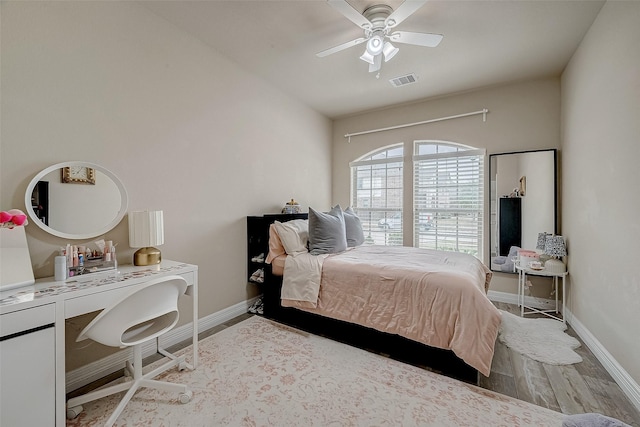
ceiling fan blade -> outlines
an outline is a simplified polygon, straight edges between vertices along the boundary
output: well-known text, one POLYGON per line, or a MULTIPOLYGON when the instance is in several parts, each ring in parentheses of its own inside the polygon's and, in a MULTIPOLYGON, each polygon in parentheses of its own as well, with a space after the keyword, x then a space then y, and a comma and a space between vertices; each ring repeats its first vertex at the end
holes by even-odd
POLYGON ((425 33, 421 33, 402 31, 397 31, 389 35, 390 39, 395 42, 430 47, 436 47, 440 43, 444 36, 439 34, 425 33))
POLYGON ((392 28, 398 25, 425 4, 427 0, 405 0, 398 8, 389 15, 385 21, 386 28, 392 28))
POLYGON ((340 51, 357 45, 367 41, 367 38, 359 38, 339 45, 317 53, 316 54, 317 57, 324 57, 329 55, 340 51))
POLYGON ((329 5, 331 6, 347 18, 363 29, 372 29, 372 23, 360 13, 356 10, 348 3, 344 0, 328 0, 329 5))

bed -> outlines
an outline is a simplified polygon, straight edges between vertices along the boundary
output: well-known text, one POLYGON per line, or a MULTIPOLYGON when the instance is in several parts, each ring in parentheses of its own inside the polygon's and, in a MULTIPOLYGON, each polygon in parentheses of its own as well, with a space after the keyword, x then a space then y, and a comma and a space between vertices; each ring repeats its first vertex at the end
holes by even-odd
MULTIPOLYGON (((311 209, 309 221, 299 220, 282 223, 274 216, 269 228, 269 252, 264 285, 264 315, 284 323, 434 370, 465 381, 477 383, 479 373, 489 376, 495 341, 500 323, 500 314, 486 296, 492 272, 474 257, 464 254, 396 246, 381 246, 356 244, 363 239, 349 239, 348 247, 343 250, 312 253, 318 214, 311 209), (305 226, 310 228, 305 237, 305 226)), ((341 211, 345 219, 354 212, 341 211)))

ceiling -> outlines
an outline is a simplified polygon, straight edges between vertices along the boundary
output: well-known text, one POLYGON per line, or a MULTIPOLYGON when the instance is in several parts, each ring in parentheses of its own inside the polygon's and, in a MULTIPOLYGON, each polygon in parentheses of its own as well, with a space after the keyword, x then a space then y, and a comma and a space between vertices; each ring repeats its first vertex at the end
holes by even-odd
MULTIPOLYGON (((251 72, 328 117, 335 118, 373 109, 509 82, 560 75, 605 1, 568 0, 541 1, 430 1, 398 26, 399 30, 444 34, 444 38, 438 47, 431 48, 396 43, 401 51, 390 61, 383 64, 379 76, 368 72, 368 64, 358 58, 364 50, 364 44, 319 59, 315 53, 363 36, 363 31, 323 0, 251 1, 241 0, 177 1, 145 1, 141 4, 251 72), (415 83, 397 88, 390 85, 389 79, 414 72, 419 80, 415 83)), ((403 0, 348 0, 359 13, 372 5, 384 3, 396 9, 403 0)))

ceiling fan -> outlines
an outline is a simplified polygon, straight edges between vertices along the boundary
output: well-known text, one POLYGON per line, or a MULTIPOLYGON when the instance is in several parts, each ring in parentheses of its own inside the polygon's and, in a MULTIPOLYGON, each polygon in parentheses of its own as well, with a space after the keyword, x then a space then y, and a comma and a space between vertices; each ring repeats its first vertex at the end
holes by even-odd
POLYGON ((369 64, 369 72, 374 72, 380 70, 383 57, 386 63, 397 54, 399 49, 390 42, 402 43, 430 47, 436 47, 444 37, 439 34, 410 32, 406 31, 394 31, 394 28, 420 8, 428 0, 405 0, 395 11, 389 6, 382 4, 369 7, 361 14, 357 11, 345 0, 328 0, 329 5, 364 30, 364 36, 317 53, 316 56, 323 57, 366 42, 366 49, 360 58, 369 64))

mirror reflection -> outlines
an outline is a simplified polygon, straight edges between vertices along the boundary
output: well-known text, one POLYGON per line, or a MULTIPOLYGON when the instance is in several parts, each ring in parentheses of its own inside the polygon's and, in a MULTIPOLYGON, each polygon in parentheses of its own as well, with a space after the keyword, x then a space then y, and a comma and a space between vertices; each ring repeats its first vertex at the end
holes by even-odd
POLYGON ((38 174, 31 182, 26 192, 25 199, 28 213, 35 224, 44 230, 56 236, 77 239, 94 237, 109 231, 118 224, 126 212, 127 202, 126 192, 121 182, 109 171, 98 165, 80 162, 68 162, 51 166, 38 174))
POLYGON ((556 233, 556 205, 557 193, 556 170, 556 149, 514 153, 496 154, 490 156, 490 182, 491 228, 490 232, 491 270, 496 271, 515 273, 514 262, 518 249, 536 250, 538 232, 556 233))

